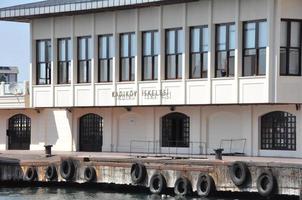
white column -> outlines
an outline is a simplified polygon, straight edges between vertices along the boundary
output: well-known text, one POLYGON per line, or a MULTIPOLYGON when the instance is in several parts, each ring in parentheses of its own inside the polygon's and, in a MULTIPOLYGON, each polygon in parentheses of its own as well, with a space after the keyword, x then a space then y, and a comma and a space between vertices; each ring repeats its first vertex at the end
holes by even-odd
POLYGON ((92 106, 95 106, 95 83, 97 82, 98 72, 97 68, 98 64, 97 65, 98 55, 98 38, 96 34, 95 33, 95 14, 92 14, 91 19, 92 17, 92 25, 91 30, 92 38, 92 57, 91 64, 92 62, 91 69, 91 91, 90 91, 92 95, 92 106))
MULTIPOLYGON (((161 5, 158 9, 159 13, 159 38, 160 42, 159 47, 158 64, 158 87, 160 91, 162 88, 162 80, 165 80, 165 31, 163 27, 163 8, 161 5)), ((162 99, 163 98, 159 97, 159 104, 162 104, 162 99)))
POLYGON ((235 44, 235 61, 234 78, 235 82, 236 98, 236 103, 239 103, 240 96, 239 79, 239 78, 242 73, 242 31, 242 23, 240 20, 240 0, 236 0, 236 5, 235 24, 236 32, 235 39, 236 43, 235 44))
POLYGON ((70 29, 71 29, 71 42, 72 48, 71 46, 72 52, 71 69, 71 85, 70 83, 71 90, 72 102, 72 106, 75 106, 75 85, 77 81, 77 39, 75 35, 75 29, 74 31, 75 23, 75 18, 76 17, 72 16, 72 21, 70 29))
MULTIPOLYGON (((113 28, 114 48, 115 46, 114 50, 113 67, 113 80, 112 82, 114 87, 114 91, 112 92, 116 92, 117 90, 117 82, 119 82, 119 47, 120 46, 119 39, 119 34, 117 32, 117 16, 116 12, 114 12, 113 17, 113 28)), ((114 101, 115 101, 114 105, 117 105, 117 98, 115 98, 114 101)))
POLYGON ((268 44, 267 42, 266 59, 267 66, 266 70, 267 90, 267 95, 268 93, 267 99, 270 103, 274 101, 274 71, 277 66, 274 58, 275 40, 276 33, 275 30, 275 22, 276 18, 275 9, 275 0, 267 0, 267 14, 268 12, 267 21, 267 34, 268 40, 267 38, 268 44))
MULTIPOLYGON (((142 45, 142 40, 141 33, 139 29, 139 9, 136 9, 136 17, 135 28, 136 46, 135 66, 135 80, 134 82, 136 87, 136 91, 140 92, 139 91, 139 81, 141 81, 141 67, 142 45)), ((140 95, 139 94, 137 95, 136 104, 139 105, 139 99, 140 95)))
POLYGON ((33 107, 33 96, 34 98, 33 91, 33 85, 36 84, 36 66, 35 62, 36 58, 36 47, 35 42, 33 38, 33 21, 31 21, 30 24, 30 63, 29 78, 30 84, 29 88, 29 92, 30 98, 29 107, 33 107))
POLYGON ((52 103, 51 103, 54 108, 55 104, 55 96, 54 85, 55 85, 57 80, 56 76, 57 62, 57 41, 55 37, 55 33, 54 18, 51 18, 51 49, 52 53, 51 66, 51 89, 52 103))
POLYGON ((187 95, 186 88, 186 79, 190 78, 189 77, 189 52, 190 34, 189 27, 187 27, 187 4, 184 4, 183 7, 183 23, 184 41, 184 51, 183 55, 182 72, 182 79, 183 93, 184 91, 183 98, 184 98, 183 101, 185 105, 186 103, 186 93, 187 95))
POLYGON ((209 23, 208 21, 209 38, 210 44, 209 42, 208 60, 208 82, 209 94, 208 92, 209 98, 209 103, 212 103, 212 77, 214 77, 215 55, 215 26, 213 23, 213 1, 209 1, 209 23))

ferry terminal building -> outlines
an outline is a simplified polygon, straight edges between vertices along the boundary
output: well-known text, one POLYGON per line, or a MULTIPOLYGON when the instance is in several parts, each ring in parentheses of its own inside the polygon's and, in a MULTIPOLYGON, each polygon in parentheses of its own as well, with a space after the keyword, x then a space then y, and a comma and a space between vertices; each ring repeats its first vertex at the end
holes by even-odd
POLYGON ((240 152, 250 156, 302 157, 302 113, 301 109, 302 95, 301 59, 302 5, 301 0, 169 0, 95 0, 59 1, 49 0, 41 2, 0 9, 0 20, 23 22, 30 23, 31 56, 29 90, 22 95, 9 95, 0 97, 0 150, 43 150, 45 145, 52 144, 55 151, 138 152, 166 153, 171 152, 201 154, 212 153, 215 148, 223 147, 227 153, 240 152))

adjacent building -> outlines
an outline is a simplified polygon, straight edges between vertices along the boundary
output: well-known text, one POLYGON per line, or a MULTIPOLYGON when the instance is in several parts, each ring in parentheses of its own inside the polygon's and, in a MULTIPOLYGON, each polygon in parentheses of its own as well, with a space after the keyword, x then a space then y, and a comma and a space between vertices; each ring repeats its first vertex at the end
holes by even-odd
POLYGON ((31 41, 30 88, 29 106, 21 110, 7 110, 0 113, 0 149, 20 149, 41 150, 45 144, 54 144, 54 150, 65 151, 89 151, 179 153, 201 154, 212 153, 213 149, 221 147, 228 153, 242 153, 251 156, 301 157, 302 149, 302 89, 301 64, 302 2, 298 0, 138 0, 98 0, 61 1, 50 0, 41 2, 0 9, 0 20, 28 22, 30 26, 31 41))

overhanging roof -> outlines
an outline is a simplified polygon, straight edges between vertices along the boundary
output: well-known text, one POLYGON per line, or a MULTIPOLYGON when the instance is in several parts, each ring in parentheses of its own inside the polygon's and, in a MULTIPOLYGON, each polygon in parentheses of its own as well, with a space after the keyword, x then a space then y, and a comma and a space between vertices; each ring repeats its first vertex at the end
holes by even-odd
POLYGON ((4 8, 0 8, 0 20, 11 21, 21 21, 26 22, 34 18, 38 18, 55 16, 81 14, 95 12, 110 10, 114 10, 131 8, 144 7, 148 6, 157 5, 186 2, 193 1, 195 0, 47 0, 39 2, 26 4, 4 8))

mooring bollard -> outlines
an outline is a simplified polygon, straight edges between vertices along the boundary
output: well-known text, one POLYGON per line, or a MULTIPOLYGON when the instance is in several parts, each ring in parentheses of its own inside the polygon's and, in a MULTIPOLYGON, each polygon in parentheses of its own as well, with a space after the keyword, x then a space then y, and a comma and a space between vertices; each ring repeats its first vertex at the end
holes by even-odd
POLYGON ((215 153, 215 159, 218 160, 222 160, 222 152, 225 150, 221 148, 217 148, 219 149, 214 149, 215 153))
POLYGON ((53 145, 45 145, 44 148, 45 146, 45 151, 46 157, 51 157, 51 149, 53 145))

